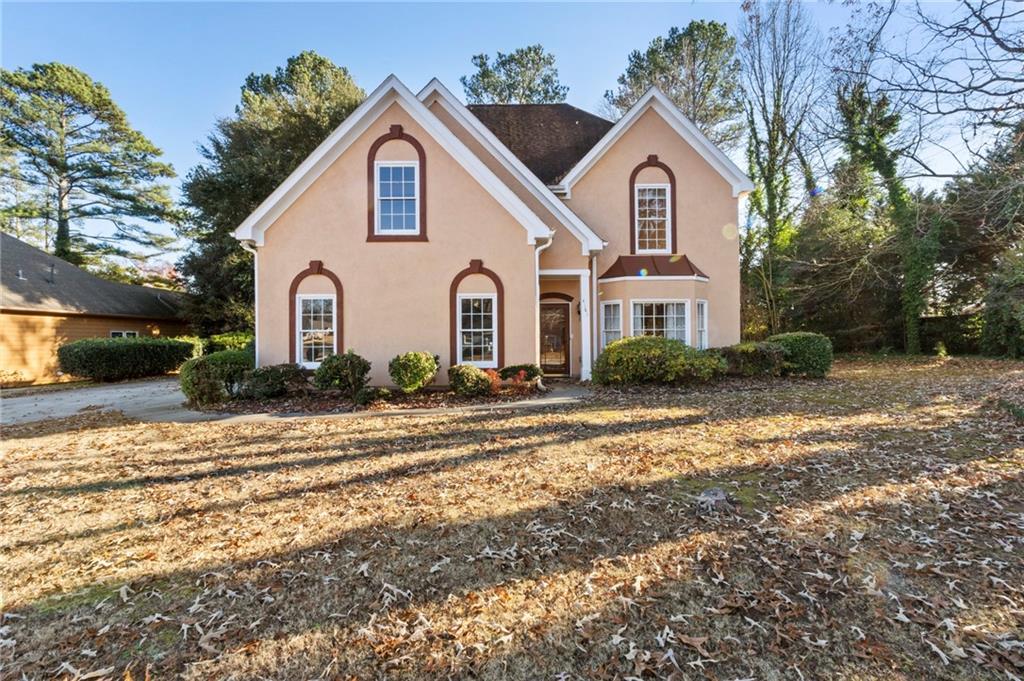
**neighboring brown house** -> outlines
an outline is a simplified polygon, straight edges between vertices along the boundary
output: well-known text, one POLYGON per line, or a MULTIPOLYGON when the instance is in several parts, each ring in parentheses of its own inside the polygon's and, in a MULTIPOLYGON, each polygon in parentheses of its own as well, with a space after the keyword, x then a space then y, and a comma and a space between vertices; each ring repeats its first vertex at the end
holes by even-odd
POLYGON ((149 287, 116 283, 98 277, 5 233, 0 233, 0 384, 7 386, 52 382, 61 380, 57 365, 57 348, 68 342, 89 337, 146 336, 173 336, 187 333, 187 326, 179 317, 180 295, 149 287))
POLYGON ((351 348, 373 362, 373 383, 387 383, 388 360, 402 352, 421 349, 442 357, 441 382, 449 364, 471 363, 484 368, 537 362, 546 374, 590 378, 592 363, 608 342, 627 335, 663 335, 701 348, 732 344, 740 339, 739 201, 754 185, 660 92, 652 88, 615 124, 566 104, 540 105, 465 106, 436 79, 415 94, 391 75, 235 230, 235 236, 255 255, 257 364, 296 362, 314 368, 327 355, 351 348))

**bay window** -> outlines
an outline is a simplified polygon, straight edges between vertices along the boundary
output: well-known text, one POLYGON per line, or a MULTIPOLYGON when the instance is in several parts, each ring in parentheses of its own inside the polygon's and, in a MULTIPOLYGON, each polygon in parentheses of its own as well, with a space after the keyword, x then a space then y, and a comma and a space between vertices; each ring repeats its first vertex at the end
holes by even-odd
POLYGON ((676 301, 632 301, 632 335, 637 336, 648 335, 676 339, 688 343, 688 301, 680 300, 676 301))
POLYGON ((621 301, 610 301, 601 303, 601 350, 610 343, 622 338, 622 322, 621 301))

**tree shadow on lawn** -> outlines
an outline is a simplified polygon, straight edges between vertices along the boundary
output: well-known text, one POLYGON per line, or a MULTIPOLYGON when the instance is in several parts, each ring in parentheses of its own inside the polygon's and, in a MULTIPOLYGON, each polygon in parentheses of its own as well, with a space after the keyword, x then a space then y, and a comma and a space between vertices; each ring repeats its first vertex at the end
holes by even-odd
MULTIPOLYGON (((615 615, 624 622, 639 614, 647 646, 657 625, 671 615, 670 608, 648 613, 629 582, 612 589, 617 564, 644 563, 659 591, 683 593, 740 567, 730 565, 727 548, 744 554, 743 569, 758 565, 749 528, 768 524, 757 540, 781 564, 792 553, 822 551, 820 541, 802 545, 801 535, 818 535, 831 526, 870 524, 871 504, 850 512, 829 510, 828 523, 813 523, 789 540, 785 523, 774 531, 770 519, 792 514, 801 505, 822 507, 857 493, 957 473, 994 456, 1013 456, 1011 438, 952 463, 934 452, 877 452, 873 427, 843 432, 860 446, 823 449, 803 459, 708 468, 705 475, 672 475, 660 479, 563 491, 567 498, 504 514, 495 513, 457 523, 424 522, 410 516, 397 524, 362 526, 326 541, 245 560, 208 564, 199 569, 131 577, 132 597, 60 608, 47 599, 17 609, 25 619, 12 621, 18 645, 11 669, 34 673, 55 668, 68 648, 87 646, 97 651, 89 668, 134 661, 168 673, 201 661, 193 670, 203 676, 312 676, 317 666, 332 674, 416 677, 467 673, 499 678, 504 675, 490 658, 503 653, 491 644, 504 626, 524 653, 505 656, 505 662, 529 671, 533 645, 554 657, 542 660, 545 674, 563 663, 569 672, 626 673, 638 658, 625 661, 614 646, 575 652, 520 621, 519 615, 557 609, 555 627, 540 627, 562 642, 576 635, 568 614, 587 608, 586 574, 607 571, 603 588, 619 594, 596 608, 602 642, 615 631, 615 615), (754 488, 737 516, 698 521, 692 510, 693 495, 716 481, 754 488), (502 621, 491 628, 474 623, 491 603, 502 621), (485 652, 473 653, 473 640, 488 632, 485 652), (435 625, 416 624, 424 610, 435 625), (198 623, 205 634, 186 635, 198 623), (441 620, 450 621, 454 633, 440 627, 441 620), (683 574, 670 576, 684 562, 683 574)), ((751 592, 783 592, 766 606, 730 606, 730 615, 773 608, 796 623, 780 623, 773 636, 755 636, 732 649, 724 637, 709 644, 730 670, 749 669, 750 655, 783 665, 780 651, 796 646, 799 656, 815 651, 817 638, 804 641, 801 631, 822 637, 836 622, 825 585, 812 588, 823 605, 799 607, 806 584, 773 569, 771 579, 745 575, 751 592)), ((389 484, 494 458, 510 466, 535 452, 525 445, 512 454, 500 449, 391 469, 376 474, 279 492, 251 502, 259 504, 284 496, 323 493, 360 483, 389 484)), ((1021 471, 1018 466, 998 481, 974 487, 1000 492, 1020 506, 1021 471)), ((838 561, 852 558, 848 537, 825 570, 848 581, 857 575, 838 561)), ((910 525, 925 526, 933 514, 904 519, 910 525)), ((698 595, 677 600, 679 605, 710 603, 698 595)), ((877 626, 883 614, 862 621, 877 626)), ((105 584, 108 593, 125 582, 105 584)), ((675 655, 692 648, 678 643, 675 655)), ((971 491, 967 481, 956 489, 971 491)))

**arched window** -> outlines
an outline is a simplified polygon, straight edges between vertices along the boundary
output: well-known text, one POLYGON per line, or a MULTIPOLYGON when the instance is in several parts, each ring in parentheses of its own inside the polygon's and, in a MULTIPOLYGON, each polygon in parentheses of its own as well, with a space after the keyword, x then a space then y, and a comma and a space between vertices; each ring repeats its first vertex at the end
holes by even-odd
POLYGON ((482 368, 501 368, 504 364, 504 294, 503 285, 497 274, 483 266, 482 260, 474 259, 467 268, 459 272, 452 281, 450 289, 450 362, 452 366, 463 363, 475 365, 482 368), (459 293, 459 286, 464 279, 476 273, 485 276, 493 282, 494 293, 459 293))
POLYGON ((630 238, 631 254, 669 254, 679 250, 676 235, 676 183, 674 175, 667 165, 658 160, 657 155, 649 155, 646 160, 635 167, 631 174, 629 182, 630 200, 630 217, 631 231, 630 238), (668 183, 660 182, 637 183, 637 178, 643 169, 651 167, 659 168, 665 173, 668 183))
POLYGON ((323 267, 322 261, 310 261, 309 267, 296 275, 292 280, 289 291, 289 360, 307 368, 316 368, 326 356, 337 353, 343 346, 343 289, 339 278, 331 271, 323 267), (333 285, 334 293, 299 293, 300 283, 309 276, 325 276, 333 285))
POLYGON ((368 184, 368 241, 427 241, 426 202, 426 157, 422 145, 412 136, 404 132, 401 125, 392 125, 389 132, 376 139, 369 149, 367 162, 368 184), (404 141, 413 147, 417 155, 417 160, 387 161, 378 161, 376 157, 381 146, 392 140, 404 141))

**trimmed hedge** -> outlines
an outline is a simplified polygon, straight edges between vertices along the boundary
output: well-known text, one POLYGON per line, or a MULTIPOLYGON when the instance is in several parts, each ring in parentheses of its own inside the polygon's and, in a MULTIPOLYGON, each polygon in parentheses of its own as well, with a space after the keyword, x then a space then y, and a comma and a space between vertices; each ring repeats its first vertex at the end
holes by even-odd
POLYGON ((178 336, 171 339, 176 341, 186 342, 192 345, 193 349, 192 357, 198 357, 205 354, 208 343, 208 339, 205 339, 198 336, 178 336))
POLYGON ((214 352, 228 350, 246 350, 249 345, 254 342, 254 336, 253 332, 247 331, 235 331, 211 335, 208 340, 208 352, 214 352))
POLYGON ((239 391, 239 396, 248 399, 267 399, 283 396, 291 389, 305 384, 305 377, 301 369, 297 364, 282 364, 256 368, 246 374, 243 382, 239 391))
POLYGON ((790 375, 801 375, 811 377, 824 377, 831 368, 833 360, 833 350, 831 340, 823 335, 810 332, 792 332, 775 335, 768 338, 768 342, 780 344, 784 348, 786 353, 783 372, 790 375))
POLYGON ((431 353, 422 351, 415 351, 398 355, 389 362, 389 374, 394 384, 407 394, 415 392, 430 384, 435 378, 440 366, 439 358, 431 353))
POLYGON ((368 385, 371 363, 350 349, 345 354, 337 354, 326 357, 315 371, 313 380, 314 386, 320 389, 339 389, 350 397, 355 398, 359 392, 368 385))
POLYGON ((60 369, 63 373, 99 381, 112 381, 161 375, 178 368, 193 355, 193 345, 188 342, 166 338, 139 337, 135 338, 104 338, 84 339, 65 344, 58 349, 58 361, 60 369))
POLYGON ((253 368, 253 359, 248 353, 238 350, 229 350, 216 352, 189 360, 181 367, 180 376, 181 389, 191 404, 201 406, 218 404, 238 395, 245 377, 253 368))
POLYGON ((514 365, 510 365, 500 369, 499 374, 502 380, 510 380, 516 377, 520 371, 524 371, 524 376, 523 380, 530 381, 541 378, 542 374, 540 367, 535 364, 518 364, 514 365))
POLYGON ((450 387, 457 395, 466 396, 476 396, 483 395, 489 392, 491 388, 491 379, 484 370, 470 364, 459 364, 449 368, 447 373, 450 387))
POLYGON ((593 380, 597 383, 606 385, 617 384, 642 384, 649 383, 676 384, 692 382, 706 382, 724 373, 726 368, 725 360, 716 352, 698 350, 688 346, 682 341, 653 336, 637 336, 624 338, 610 343, 599 356, 593 371, 593 380))
POLYGON ((753 377, 758 376, 780 376, 783 370, 786 351, 783 345, 773 342, 761 341, 763 342, 745 342, 717 349, 720 354, 725 358, 727 365, 726 373, 731 376, 753 377))

